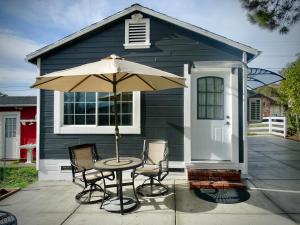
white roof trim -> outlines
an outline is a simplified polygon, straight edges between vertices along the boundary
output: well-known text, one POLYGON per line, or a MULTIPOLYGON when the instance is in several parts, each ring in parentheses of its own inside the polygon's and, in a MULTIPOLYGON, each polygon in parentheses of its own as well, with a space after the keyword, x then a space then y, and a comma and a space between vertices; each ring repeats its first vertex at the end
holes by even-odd
POLYGON ((85 34, 89 32, 99 28, 111 22, 129 14, 137 10, 144 13, 160 19, 174 24, 178 26, 189 30, 208 37, 244 51, 250 53, 254 55, 258 55, 259 51, 251 47, 232 40, 222 36, 188 23, 181 21, 177 19, 155 11, 137 4, 135 4, 130 7, 123 10, 115 14, 89 26, 81 30, 55 42, 27 55, 25 59, 28 61, 41 55, 55 48, 64 44, 85 34))

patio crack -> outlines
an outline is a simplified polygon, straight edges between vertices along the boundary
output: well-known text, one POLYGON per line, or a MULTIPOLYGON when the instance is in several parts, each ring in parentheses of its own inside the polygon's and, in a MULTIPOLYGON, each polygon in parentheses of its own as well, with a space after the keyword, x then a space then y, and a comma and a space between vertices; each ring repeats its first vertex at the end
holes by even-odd
POLYGON ((62 225, 75 213, 81 205, 79 204, 68 216, 64 219, 60 225, 62 225))

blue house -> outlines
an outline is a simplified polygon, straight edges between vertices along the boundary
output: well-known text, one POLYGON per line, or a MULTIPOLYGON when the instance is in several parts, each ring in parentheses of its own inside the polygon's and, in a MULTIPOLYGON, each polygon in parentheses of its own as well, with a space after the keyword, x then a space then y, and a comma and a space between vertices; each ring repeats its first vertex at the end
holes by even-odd
MULTIPOLYGON (((185 77, 188 88, 167 90, 156 92, 143 92, 123 93, 120 101, 122 106, 120 110, 121 133, 120 150, 121 155, 139 156, 142 150, 143 140, 156 138, 169 140, 170 168, 184 168, 189 167, 221 169, 237 169, 247 174, 247 64, 259 54, 258 50, 248 46, 171 17, 134 3, 128 8, 87 27, 56 42, 27 55, 26 60, 39 68, 40 75, 96 61, 112 54, 118 55, 127 59, 185 77)), ((114 156, 114 126, 110 124, 113 119, 110 100, 106 93, 63 93, 43 90, 38 92, 37 141, 37 164, 40 179, 64 179, 71 178, 70 171, 64 169, 69 165, 67 147, 73 145, 87 143, 95 143, 102 158, 114 156)))

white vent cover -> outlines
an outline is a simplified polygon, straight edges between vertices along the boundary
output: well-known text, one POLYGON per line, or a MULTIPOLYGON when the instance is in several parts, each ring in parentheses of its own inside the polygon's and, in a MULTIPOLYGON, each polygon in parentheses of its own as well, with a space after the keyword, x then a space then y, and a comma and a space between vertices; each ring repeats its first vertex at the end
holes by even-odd
POLYGON ((125 22, 125 42, 124 46, 126 49, 135 48, 149 48, 151 44, 150 43, 150 20, 142 17, 144 16, 140 13, 136 13, 131 16, 132 19, 126 19, 125 22))

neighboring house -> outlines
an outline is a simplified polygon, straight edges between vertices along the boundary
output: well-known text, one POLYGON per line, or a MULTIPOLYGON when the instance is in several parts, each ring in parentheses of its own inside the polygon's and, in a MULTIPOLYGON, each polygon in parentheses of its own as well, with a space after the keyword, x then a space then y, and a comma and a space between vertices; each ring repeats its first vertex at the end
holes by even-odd
MULTIPOLYGON (((247 70, 244 66, 260 53, 255 49, 203 29, 136 4, 128 8, 28 55, 26 60, 38 66, 41 75, 95 61, 113 54, 119 55, 124 58, 185 77, 188 88, 168 90, 156 92, 136 92, 122 94, 120 115, 121 127, 120 153, 124 155, 140 156, 144 139, 165 139, 169 140, 170 160, 170 167, 184 168, 188 166, 207 168, 240 169, 247 174, 247 106, 243 99, 247 99, 247 70)), ((114 126, 110 124, 113 119, 111 99, 104 93, 63 93, 40 90, 38 97, 38 130, 37 149, 39 153, 38 166, 40 179, 59 179, 72 178, 64 169, 69 163, 68 146, 84 143, 95 143, 102 158, 114 156, 114 126)))
MULTIPOLYGON (((25 160, 27 157, 27 149, 20 149, 20 145, 29 144, 36 144, 36 96, 1 96, 0 99, 0 149, 1 147, 0 156, 1 159, 16 160, 25 160)), ((35 160, 35 150, 33 150, 33 157, 35 160)))
POLYGON ((284 116, 285 108, 282 104, 279 103, 279 97, 276 95, 269 93, 268 94, 258 93, 255 91, 248 91, 248 121, 251 122, 261 122, 264 116, 265 117, 282 117, 284 116))

